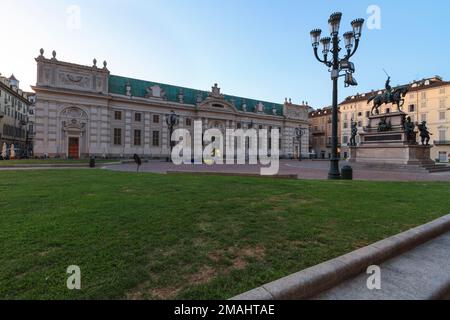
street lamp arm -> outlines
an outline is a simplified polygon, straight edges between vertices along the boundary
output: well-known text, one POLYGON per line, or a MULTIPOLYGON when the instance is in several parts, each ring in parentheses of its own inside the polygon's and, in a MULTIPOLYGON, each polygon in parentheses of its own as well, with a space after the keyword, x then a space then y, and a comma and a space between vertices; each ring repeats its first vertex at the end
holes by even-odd
POLYGON ((359 46, 359 39, 356 39, 355 41, 355 45, 352 52, 351 53, 349 52, 344 59, 347 60, 351 58, 356 52, 359 46))
POLYGON ((325 60, 320 59, 319 55, 318 54, 318 48, 314 48, 314 54, 317 60, 322 63, 327 64, 327 61, 325 60))

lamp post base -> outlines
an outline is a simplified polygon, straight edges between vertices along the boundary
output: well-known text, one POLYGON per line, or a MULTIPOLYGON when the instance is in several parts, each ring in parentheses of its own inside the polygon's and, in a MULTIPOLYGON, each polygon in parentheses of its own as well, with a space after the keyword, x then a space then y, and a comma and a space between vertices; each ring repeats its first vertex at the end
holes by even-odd
POLYGON ((331 180, 337 180, 341 179, 341 176, 339 168, 339 160, 337 159, 331 159, 330 162, 330 170, 328 174, 328 179, 331 180))

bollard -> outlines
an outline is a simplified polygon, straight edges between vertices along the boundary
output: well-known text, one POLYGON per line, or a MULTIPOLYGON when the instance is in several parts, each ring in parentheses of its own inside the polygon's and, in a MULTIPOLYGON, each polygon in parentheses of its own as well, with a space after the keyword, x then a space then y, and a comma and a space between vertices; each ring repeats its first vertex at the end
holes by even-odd
POLYGON ((96 164, 95 163, 95 159, 96 158, 92 157, 91 156, 89 164, 90 168, 94 168, 96 164))
POLYGON ((348 166, 344 166, 341 171, 341 175, 343 180, 353 180, 353 171, 352 167, 348 166))

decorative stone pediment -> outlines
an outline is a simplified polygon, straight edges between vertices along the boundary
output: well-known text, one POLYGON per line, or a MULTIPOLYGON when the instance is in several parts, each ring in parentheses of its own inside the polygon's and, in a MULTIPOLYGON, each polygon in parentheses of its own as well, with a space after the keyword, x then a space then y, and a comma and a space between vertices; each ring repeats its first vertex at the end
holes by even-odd
POLYGON ((211 111, 228 112, 237 113, 239 112, 235 106, 224 99, 222 98, 220 99, 209 97, 202 102, 198 105, 198 108, 203 109, 208 109, 211 111))
POLYGON ((46 59, 41 52, 41 55, 36 60, 38 69, 37 76, 37 86, 39 87, 68 89, 72 90, 96 93, 101 93, 106 94, 108 91, 109 72, 106 68, 100 69, 95 66, 91 67, 69 63, 57 60, 54 53, 52 59, 46 59))
POLYGON ((150 87, 149 87, 146 89, 147 93, 145 96, 147 98, 166 99, 166 94, 164 90, 158 85, 154 85, 150 87))
POLYGON ((303 106, 291 105, 286 105, 285 103, 283 115, 284 114, 286 118, 290 119, 299 120, 303 120, 307 121, 308 119, 308 113, 307 108, 303 106))
POLYGON ((66 131, 75 131, 73 130, 81 131, 85 131, 86 125, 87 124, 76 119, 72 119, 69 121, 64 121, 62 122, 63 130, 66 131))
POLYGON ((77 107, 69 107, 60 112, 60 116, 62 123, 63 130, 67 131, 71 131, 75 130, 80 131, 85 131, 87 122, 88 122, 88 117, 87 113, 83 110, 77 107))

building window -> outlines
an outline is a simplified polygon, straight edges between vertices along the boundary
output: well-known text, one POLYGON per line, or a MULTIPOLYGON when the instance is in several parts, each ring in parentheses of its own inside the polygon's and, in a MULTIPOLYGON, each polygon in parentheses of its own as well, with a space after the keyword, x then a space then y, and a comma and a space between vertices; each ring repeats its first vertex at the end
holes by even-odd
POLYGON ((141 113, 135 113, 135 122, 141 122, 141 113))
POLYGON ((427 105, 426 101, 422 101, 421 103, 421 107, 424 108, 428 107, 427 106, 427 105))
POLYGON ((361 117, 362 116, 362 112, 358 112, 358 117, 361 117))
POLYGON ((441 141, 445 141, 446 139, 446 131, 445 129, 443 130, 439 130, 439 140, 441 141))
POLYGON ((343 123, 343 128, 346 129, 348 128, 348 123, 346 122, 343 123))
POLYGON ((134 145, 136 146, 140 146, 141 144, 141 130, 134 130, 134 145))
POLYGON ((159 115, 153 115, 153 123, 159 123, 160 122, 160 118, 159 115))
POLYGON ((441 120, 441 121, 446 119, 446 112, 444 111, 440 111, 439 114, 439 120, 441 120))
POLYGON ((186 126, 191 126, 192 124, 192 120, 190 118, 186 118, 186 122, 185 120, 186 124, 186 126))
POLYGON ((444 99, 440 99, 439 102, 439 107, 444 108, 446 104, 445 102, 447 101, 444 99))
POLYGON ((427 121, 427 114, 423 113, 425 114, 421 114, 421 121, 424 122, 422 121, 427 121))
POLYGON ((122 129, 120 128, 114 128, 114 145, 121 145, 122 143, 122 129))
POLYGON ((238 128, 236 129, 241 129, 242 128, 242 124, 239 122, 238 122, 236 127, 238 128))
POLYGON ((427 98, 426 92, 422 92, 421 95, 421 99, 426 99, 426 96, 427 98))
POLYGON ((412 104, 410 105, 409 106, 409 112, 414 112, 415 110, 415 106, 416 105, 412 104))
POLYGON ((370 111, 366 111, 366 118, 369 118, 370 116, 370 111))
POLYGON ((390 108, 386 108, 386 113, 389 114, 390 112, 390 108))
POLYGON ((152 145, 155 146, 159 146, 160 144, 159 131, 153 131, 152 138, 152 145))
POLYGON ((343 144, 347 144, 348 142, 348 136, 343 136, 343 144))
POLYGON ((114 114, 114 119, 117 120, 122 120, 122 112, 120 111, 115 111, 114 114))

